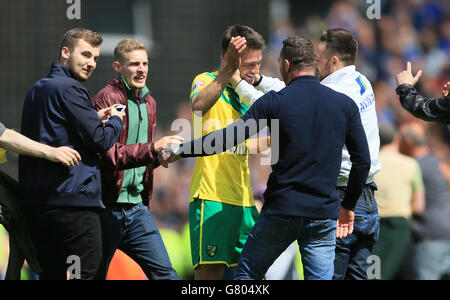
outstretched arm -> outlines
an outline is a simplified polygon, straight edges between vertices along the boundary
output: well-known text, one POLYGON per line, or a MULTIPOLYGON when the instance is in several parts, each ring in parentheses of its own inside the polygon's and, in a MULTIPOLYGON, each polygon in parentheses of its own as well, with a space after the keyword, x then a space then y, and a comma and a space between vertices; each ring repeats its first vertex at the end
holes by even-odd
POLYGON ((450 96, 448 95, 442 98, 428 98, 423 96, 419 94, 415 88, 411 85, 407 84, 401 84, 396 90, 400 100, 402 107, 418 118, 428 121, 434 121, 443 122, 448 124, 450 120, 450 96))
POLYGON ((16 153, 46 159, 53 162, 59 162, 67 166, 73 166, 79 162, 81 158, 78 152, 68 147, 59 147, 57 148, 42 144, 30 139, 23 135, 12 130, 6 129, 0 137, 0 146, 16 153))
POLYGON ((443 98, 428 98, 419 94, 414 87, 422 74, 421 69, 414 77, 411 70, 411 63, 407 62, 407 69, 398 74, 396 78, 398 86, 396 89, 398 95, 402 106, 412 114, 418 118, 428 121, 437 121, 446 123, 450 123, 450 98, 448 94, 450 87, 450 82, 447 82, 444 86, 442 92, 443 98))

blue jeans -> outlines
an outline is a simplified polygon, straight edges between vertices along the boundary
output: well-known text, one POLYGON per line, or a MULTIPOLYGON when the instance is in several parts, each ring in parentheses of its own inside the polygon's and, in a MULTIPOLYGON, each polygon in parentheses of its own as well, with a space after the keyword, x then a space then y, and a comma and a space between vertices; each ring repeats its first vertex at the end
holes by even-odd
MULTIPOLYGON (((336 253, 334 265, 334 280, 367 280, 368 276, 367 272, 370 265, 368 259, 372 254, 373 248, 378 239, 380 226, 380 223, 378 215, 377 204, 374 197, 374 190, 377 186, 373 184, 365 187, 361 196, 358 200, 354 211, 355 215, 354 230, 352 234, 342 239, 337 239, 336 244, 336 253)), ((338 189, 339 195, 342 201, 345 195, 345 190, 338 189)))
POLYGON ((159 231, 154 222, 147 207, 140 203, 135 205, 123 204, 117 204, 107 207, 102 217, 103 259, 99 274, 100 279, 106 279, 108 268, 116 249, 120 249, 137 263, 138 263, 146 275, 148 279, 155 280, 179 280, 178 275, 172 267, 168 254, 159 231))
POLYGON ((307 280, 331 280, 333 273, 333 266, 336 236, 336 220, 332 219, 327 219, 319 220, 303 217, 287 216, 265 215, 264 211, 259 217, 249 236, 241 254, 240 260, 238 265, 236 279, 239 280, 261 280, 264 276, 271 265, 280 255, 293 241, 297 240, 300 250, 304 271, 304 278, 307 280))

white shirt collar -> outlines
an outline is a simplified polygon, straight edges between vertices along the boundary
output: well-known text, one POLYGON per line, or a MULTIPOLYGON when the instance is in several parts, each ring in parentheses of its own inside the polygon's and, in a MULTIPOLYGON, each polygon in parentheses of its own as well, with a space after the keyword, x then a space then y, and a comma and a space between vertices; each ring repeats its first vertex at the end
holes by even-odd
POLYGON ((326 85, 327 84, 339 82, 341 77, 343 77, 350 73, 354 73, 356 72, 356 68, 355 65, 350 65, 345 67, 344 67, 332 73, 322 80, 321 83, 326 85))

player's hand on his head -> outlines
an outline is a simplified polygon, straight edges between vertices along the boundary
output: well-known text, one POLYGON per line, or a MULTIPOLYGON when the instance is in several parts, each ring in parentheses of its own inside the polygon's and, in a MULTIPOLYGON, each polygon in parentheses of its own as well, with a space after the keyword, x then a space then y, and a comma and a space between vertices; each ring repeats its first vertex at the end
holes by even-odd
POLYGON ((411 62, 407 62, 407 69, 397 74, 396 78, 397 82, 397 85, 408 84, 412 85, 413 86, 417 83, 422 74, 422 70, 419 70, 416 75, 417 76, 413 76, 412 71, 411 62))
POLYGON ((240 64, 241 55, 244 51, 246 48, 246 39, 243 37, 238 36, 236 37, 232 37, 229 44, 227 51, 224 56, 224 59, 228 67, 230 67, 233 71, 239 68, 240 64))

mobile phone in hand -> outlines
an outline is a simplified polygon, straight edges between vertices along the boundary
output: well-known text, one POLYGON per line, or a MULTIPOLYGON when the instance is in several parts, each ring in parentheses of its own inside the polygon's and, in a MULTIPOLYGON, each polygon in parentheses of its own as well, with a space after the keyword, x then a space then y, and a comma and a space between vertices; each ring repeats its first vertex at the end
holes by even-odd
POLYGON ((126 106, 124 105, 120 105, 116 107, 116 110, 119 112, 121 112, 126 109, 126 106))

